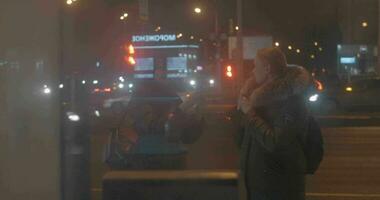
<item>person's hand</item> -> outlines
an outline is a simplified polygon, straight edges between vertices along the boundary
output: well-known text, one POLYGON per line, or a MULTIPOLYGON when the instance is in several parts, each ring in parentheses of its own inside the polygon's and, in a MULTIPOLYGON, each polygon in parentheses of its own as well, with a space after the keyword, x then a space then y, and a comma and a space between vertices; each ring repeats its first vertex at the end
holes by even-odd
POLYGON ((244 96, 242 96, 240 102, 239 108, 243 111, 243 113, 247 114, 251 109, 252 106, 248 97, 244 96))

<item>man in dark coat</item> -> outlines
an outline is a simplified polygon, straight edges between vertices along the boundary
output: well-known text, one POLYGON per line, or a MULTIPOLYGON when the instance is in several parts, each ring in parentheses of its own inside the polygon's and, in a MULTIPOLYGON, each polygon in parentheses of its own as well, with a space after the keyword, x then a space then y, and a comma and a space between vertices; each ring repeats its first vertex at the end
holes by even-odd
POLYGON ((241 162, 241 175, 244 180, 248 200, 303 200, 305 197, 305 169, 306 165, 305 158, 301 142, 305 136, 308 122, 307 119, 308 114, 306 106, 305 93, 311 82, 311 78, 306 70, 300 67, 287 67, 285 55, 278 49, 272 48, 259 50, 255 61, 254 78, 247 83, 253 85, 242 87, 246 89, 241 92, 239 100, 239 107, 246 115, 245 132, 240 136, 241 162))

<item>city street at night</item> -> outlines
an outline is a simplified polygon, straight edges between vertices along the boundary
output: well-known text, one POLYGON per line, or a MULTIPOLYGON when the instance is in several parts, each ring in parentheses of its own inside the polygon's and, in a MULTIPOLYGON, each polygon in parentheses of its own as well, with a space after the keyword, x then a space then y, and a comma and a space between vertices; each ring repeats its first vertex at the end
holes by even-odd
POLYGON ((0 0, 0 200, 380 200, 380 0, 0 0))
MULTIPOLYGON (((315 175, 307 177, 307 195, 309 200, 376 200, 380 199, 380 160, 378 156, 380 152, 380 115, 376 113, 345 113, 328 116, 319 116, 320 122, 327 124, 323 126, 323 133, 325 145, 325 156, 319 171, 315 175), (357 124, 350 127, 350 123, 357 124), (347 119, 349 123, 344 122, 347 119), (374 120, 367 120, 370 118, 374 120)), ((186 169, 214 170, 219 169, 238 170, 238 151, 234 141, 234 131, 230 122, 224 118, 229 109, 233 109, 233 105, 227 104, 209 104, 207 111, 207 118, 206 129, 199 141, 192 145, 188 146, 189 150, 186 169)), ((103 133, 97 133, 92 135, 91 177, 93 200, 99 200, 102 193, 101 182, 103 176, 108 170, 101 161, 102 150, 101 147, 105 143, 107 136, 103 133)))

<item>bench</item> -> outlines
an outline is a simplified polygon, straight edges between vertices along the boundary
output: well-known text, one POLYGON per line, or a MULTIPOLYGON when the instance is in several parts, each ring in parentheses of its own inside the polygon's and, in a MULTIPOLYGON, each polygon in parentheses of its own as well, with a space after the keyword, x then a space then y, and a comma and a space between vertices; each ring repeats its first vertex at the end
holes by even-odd
POLYGON ((224 200, 238 200, 238 174, 236 171, 216 170, 212 171, 208 170, 192 170, 170 171, 158 171, 113 171, 106 173, 103 179, 103 200, 187 200, 209 200, 213 199, 224 200))

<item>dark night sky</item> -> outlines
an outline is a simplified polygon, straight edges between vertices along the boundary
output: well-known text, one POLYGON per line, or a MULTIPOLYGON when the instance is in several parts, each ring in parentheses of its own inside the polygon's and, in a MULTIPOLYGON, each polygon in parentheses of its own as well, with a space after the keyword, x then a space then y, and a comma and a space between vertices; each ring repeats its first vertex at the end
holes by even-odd
MULTIPOLYGON (((331 25, 335 25, 337 20, 336 5, 337 0, 288 0, 284 1, 278 0, 244 0, 244 28, 250 32, 265 32, 272 35, 289 38, 289 40, 302 38, 305 35, 304 31, 313 28, 318 32, 318 28, 323 29, 331 25)), ((164 27, 175 30, 175 29, 192 32, 206 33, 213 30, 213 14, 215 6, 212 0, 151 0, 151 19, 154 24, 160 24, 164 27), (191 9, 198 5, 203 8, 204 12, 201 16, 195 16, 191 9)), ((226 33, 228 24, 228 19, 236 19, 236 0, 217 0, 217 7, 219 15, 220 23, 226 33)))
MULTIPOLYGON (((295 55, 288 52, 289 59, 293 62, 310 65, 308 58, 313 51, 312 42, 317 39, 324 47, 326 59, 321 59, 321 62, 327 63, 332 65, 336 58, 331 55, 335 50, 340 38, 337 19, 337 0, 243 0, 244 14, 244 21, 243 26, 247 34, 258 33, 271 35, 284 46, 291 44, 295 47, 303 50, 303 56, 295 55)), ((150 0, 150 19, 148 23, 152 32, 157 25, 161 26, 163 32, 182 32, 187 35, 191 34, 199 37, 206 38, 214 29, 214 14, 216 8, 219 15, 219 21, 222 32, 228 33, 228 20, 232 19, 236 22, 236 0, 217 0, 217 5, 214 0, 150 0), (203 9, 202 15, 195 15, 193 10, 196 5, 203 9)), ((135 26, 134 22, 139 18, 136 16, 137 8, 136 1, 126 0, 111 0, 122 2, 118 4, 105 4, 108 0, 82 0, 82 2, 87 2, 85 8, 79 11, 78 29, 90 29, 89 33, 97 33, 89 36, 89 43, 99 43, 101 47, 96 49, 106 50, 107 54, 112 55, 107 51, 110 42, 109 38, 115 38, 123 29, 118 17, 123 10, 128 10, 130 14, 128 21, 124 26, 124 30, 133 31, 135 26)))
MULTIPOLYGON (((312 43, 316 41, 323 45, 325 52, 319 53, 321 57, 320 61, 332 66, 336 58, 331 56, 334 52, 337 44, 340 40, 337 9, 338 0, 243 0, 243 24, 246 34, 266 34, 271 35, 282 44, 286 45, 290 44, 303 50, 304 56, 302 57, 293 55, 289 52, 288 56, 290 60, 302 64, 309 64, 309 57, 311 53, 316 53, 312 43)), ((213 31, 213 14, 216 8, 219 14, 219 22, 223 32, 228 34, 228 20, 232 19, 236 22, 236 0, 217 0, 217 8, 213 0, 155 0, 151 0, 152 21, 156 24, 160 24, 170 30, 181 31, 198 34, 203 37, 213 31), (195 16, 192 9, 196 6, 200 6, 204 11, 201 16, 195 16)))

